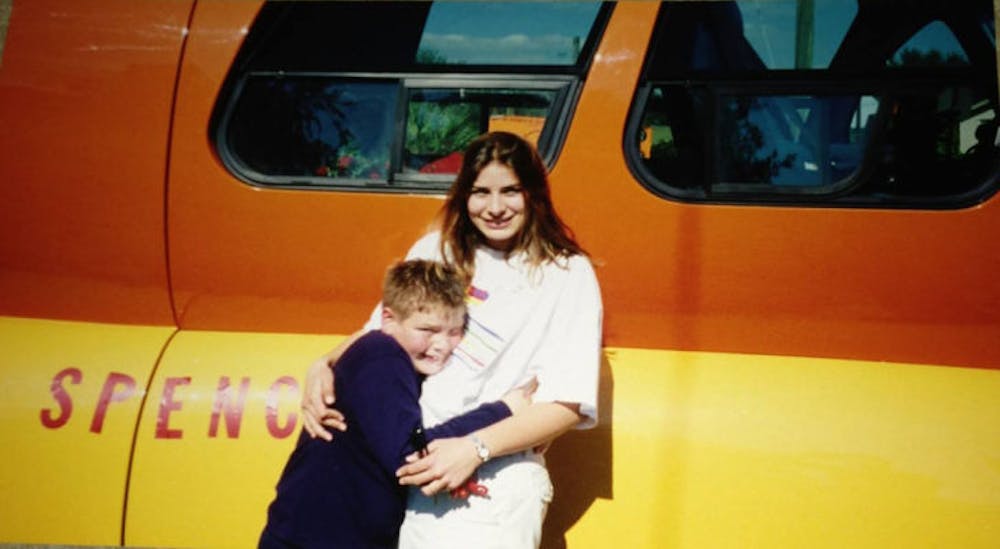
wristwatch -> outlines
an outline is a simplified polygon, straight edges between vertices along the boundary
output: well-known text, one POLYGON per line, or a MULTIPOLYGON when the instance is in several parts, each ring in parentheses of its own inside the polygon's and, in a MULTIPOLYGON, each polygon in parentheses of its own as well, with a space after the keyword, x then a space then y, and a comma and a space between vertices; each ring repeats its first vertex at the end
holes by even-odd
POLYGON ((490 458, 490 450, 481 439, 474 435, 470 435, 470 438, 474 445, 477 455, 482 463, 486 463, 490 458))

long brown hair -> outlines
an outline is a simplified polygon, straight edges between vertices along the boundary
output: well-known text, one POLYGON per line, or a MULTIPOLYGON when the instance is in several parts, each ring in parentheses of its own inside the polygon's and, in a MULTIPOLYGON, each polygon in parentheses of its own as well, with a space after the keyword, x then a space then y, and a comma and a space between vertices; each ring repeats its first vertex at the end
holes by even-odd
POLYGON ((485 242, 483 236, 473 224, 468 213, 468 202, 472 187, 484 167, 493 162, 498 162, 510 168, 516 175, 526 199, 525 223, 507 254, 525 253, 529 266, 534 267, 578 254, 587 255, 575 240, 572 232, 557 215, 552 204, 545 166, 535 148, 519 136, 506 132, 490 132, 472 141, 465 150, 460 170, 439 215, 441 222, 441 256, 455 265, 469 281, 474 273, 475 249, 485 242))

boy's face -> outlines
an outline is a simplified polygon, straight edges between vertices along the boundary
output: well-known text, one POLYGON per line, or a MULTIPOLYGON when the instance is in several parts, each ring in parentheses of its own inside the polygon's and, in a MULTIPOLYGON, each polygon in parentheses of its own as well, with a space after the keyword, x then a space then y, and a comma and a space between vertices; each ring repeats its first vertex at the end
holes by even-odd
POLYGON ((458 345, 464 333, 465 315, 465 308, 453 308, 437 307, 422 311, 417 311, 402 319, 390 308, 384 307, 382 313, 382 331, 396 340, 410 356, 416 370, 425 375, 431 375, 440 371, 454 348, 458 345))

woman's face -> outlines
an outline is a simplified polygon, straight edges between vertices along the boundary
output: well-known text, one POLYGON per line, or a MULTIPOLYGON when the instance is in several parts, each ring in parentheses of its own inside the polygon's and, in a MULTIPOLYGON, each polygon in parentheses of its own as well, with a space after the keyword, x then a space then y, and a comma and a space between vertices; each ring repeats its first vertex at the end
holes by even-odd
POLYGON ((484 167, 471 187, 467 205, 468 214, 472 222, 484 237, 487 244, 494 249, 508 251, 525 224, 525 196, 518 177, 512 169, 504 164, 494 161, 484 167))

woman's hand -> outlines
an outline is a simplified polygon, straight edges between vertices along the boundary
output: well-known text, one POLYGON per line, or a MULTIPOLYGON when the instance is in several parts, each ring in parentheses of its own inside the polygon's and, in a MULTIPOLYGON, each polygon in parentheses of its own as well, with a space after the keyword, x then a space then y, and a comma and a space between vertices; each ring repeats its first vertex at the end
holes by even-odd
POLYGON ((343 414, 330 407, 335 403, 334 384, 334 365, 346 349, 364 334, 365 330, 359 330, 348 337, 334 348, 312 363, 306 373, 305 384, 302 400, 303 426, 312 438, 321 438, 328 441, 332 440, 333 436, 327 428, 343 431, 347 428, 343 414))
POLYGON ((529 382, 519 387, 513 389, 504 395, 501 399, 508 407, 512 414, 516 414, 520 411, 532 404, 532 397, 538 386, 537 378, 533 377, 529 382))
POLYGON ((421 486, 422 493, 429 496, 445 491, 450 491, 460 486, 468 479, 481 463, 472 441, 468 437, 448 438, 434 440, 428 446, 427 455, 401 467, 396 473, 401 485, 421 486))
POLYGON ((312 438, 321 438, 330 442, 333 437, 327 427, 342 431, 347 430, 343 415, 338 411, 330 407, 335 401, 333 386, 334 374, 328 358, 324 356, 313 363, 307 371, 305 381, 302 404, 303 427, 312 438))

